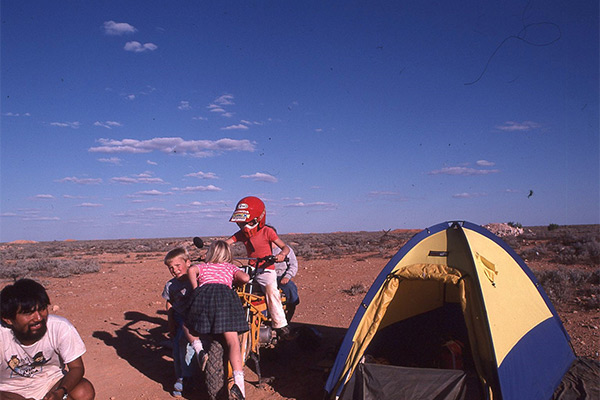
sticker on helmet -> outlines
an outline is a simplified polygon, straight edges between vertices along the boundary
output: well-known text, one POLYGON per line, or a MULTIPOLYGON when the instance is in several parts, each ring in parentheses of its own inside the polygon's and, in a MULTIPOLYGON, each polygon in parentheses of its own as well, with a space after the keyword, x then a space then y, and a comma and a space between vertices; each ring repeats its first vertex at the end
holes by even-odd
POLYGON ((246 210, 242 211, 238 211, 236 210, 233 214, 230 220, 232 222, 246 222, 250 217, 250 212, 246 210))
POLYGON ((246 209, 248 208, 248 204, 244 203, 239 203, 237 206, 237 210, 241 210, 246 209))

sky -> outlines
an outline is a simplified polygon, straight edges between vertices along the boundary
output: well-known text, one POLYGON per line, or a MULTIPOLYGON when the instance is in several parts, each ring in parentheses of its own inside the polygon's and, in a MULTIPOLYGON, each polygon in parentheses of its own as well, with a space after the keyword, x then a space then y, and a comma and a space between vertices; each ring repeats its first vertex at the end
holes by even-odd
POLYGON ((599 61, 599 1, 476 1, 234 1, 0 1, 1 33, 0 242, 181 237, 233 234, 237 227, 228 221, 239 198, 255 195, 266 203, 267 219, 281 234, 425 228, 444 221, 465 220, 478 224, 509 222, 531 225, 600 224, 599 61))

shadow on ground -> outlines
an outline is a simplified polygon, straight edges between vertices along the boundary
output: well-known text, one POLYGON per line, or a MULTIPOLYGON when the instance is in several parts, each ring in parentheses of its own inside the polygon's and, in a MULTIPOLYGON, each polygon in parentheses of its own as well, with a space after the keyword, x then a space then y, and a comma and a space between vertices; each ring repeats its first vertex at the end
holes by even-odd
MULTIPOLYGON (((287 342, 280 342, 274 349, 261 349, 260 360, 260 367, 263 378, 272 379, 269 384, 277 393, 284 397, 300 400, 307 400, 322 399, 324 394, 324 386, 342 340, 347 329, 300 323, 291 323, 292 327, 297 336, 294 340, 287 342)), ((248 367, 256 372, 254 365, 250 360, 248 367)), ((257 381, 247 380, 249 384, 258 385, 257 381)))
POLYGON ((133 367, 150 379, 161 384, 166 391, 170 391, 172 387, 174 378, 173 365, 170 359, 171 350, 161 345, 165 338, 164 332, 167 332, 166 320, 159 317, 152 317, 136 311, 127 311, 124 319, 128 321, 124 326, 115 331, 115 335, 105 331, 94 331, 92 336, 101 340, 108 346, 115 348, 118 356, 125 360, 133 367))
MULTIPOLYGON (((273 349, 260 349, 260 367, 263 378, 267 378, 274 391, 284 397, 300 400, 322 399, 325 382, 346 329, 299 323, 291 323, 292 329, 298 335, 291 341, 281 342, 273 349)), ((93 337, 100 339, 108 346, 115 348, 117 355, 125 360, 133 367, 150 379, 162 385, 165 394, 170 393, 174 382, 173 362, 171 355, 171 349, 166 346, 164 334, 167 330, 165 318, 153 317, 135 311, 125 312, 125 318, 128 322, 112 334, 105 331, 94 331, 93 337)), ((184 397, 189 400, 205 400, 206 396, 201 377, 198 379, 187 383, 184 397)), ((259 387, 257 379, 247 376, 247 384, 259 387)), ((248 367, 256 374, 256 367, 252 361, 248 361, 248 367)))

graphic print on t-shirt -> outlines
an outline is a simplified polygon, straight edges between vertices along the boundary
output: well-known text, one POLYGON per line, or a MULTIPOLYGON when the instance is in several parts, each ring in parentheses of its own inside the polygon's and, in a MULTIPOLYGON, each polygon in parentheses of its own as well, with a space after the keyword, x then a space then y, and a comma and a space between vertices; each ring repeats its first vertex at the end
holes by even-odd
POLYGON ((7 363, 10 369, 16 374, 25 377, 31 377, 43 371, 43 366, 51 360, 45 358, 42 351, 39 351, 32 359, 28 356, 24 359, 19 359, 18 355, 13 355, 7 363))

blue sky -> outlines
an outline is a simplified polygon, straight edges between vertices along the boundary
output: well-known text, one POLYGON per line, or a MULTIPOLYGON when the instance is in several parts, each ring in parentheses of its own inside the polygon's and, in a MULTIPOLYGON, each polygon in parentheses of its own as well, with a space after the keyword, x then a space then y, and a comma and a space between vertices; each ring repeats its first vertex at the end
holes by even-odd
POLYGON ((479 224, 514 221, 527 225, 600 223, 598 1, 416 2, 229 1, 217 2, 168 1, 24 2, 1 0, 1 32, 0 241, 172 237, 233 234, 235 228, 228 220, 237 201, 246 194, 261 197, 267 205, 267 219, 283 233, 423 228, 447 220, 467 220, 479 224))

